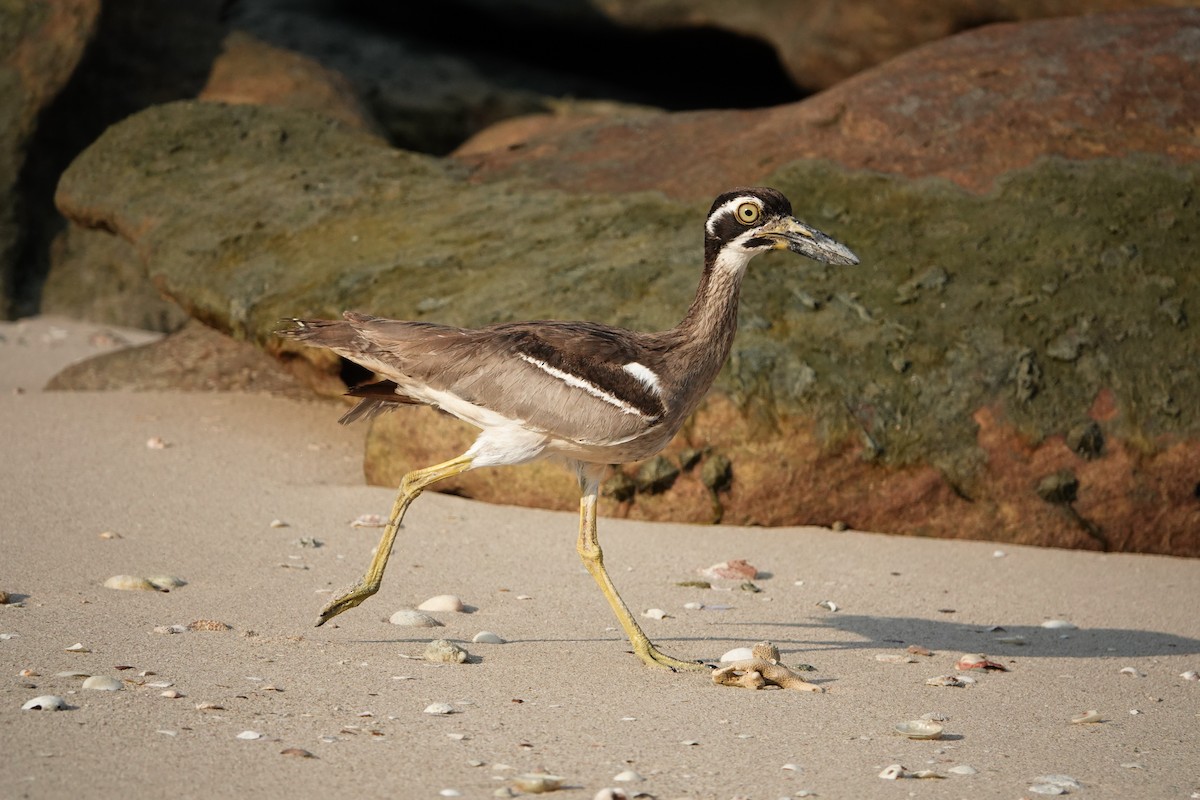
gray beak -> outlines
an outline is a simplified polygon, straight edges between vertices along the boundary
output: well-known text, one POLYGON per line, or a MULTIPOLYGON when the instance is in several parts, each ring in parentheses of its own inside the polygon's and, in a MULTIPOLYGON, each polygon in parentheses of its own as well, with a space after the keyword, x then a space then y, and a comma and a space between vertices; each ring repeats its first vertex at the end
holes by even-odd
POLYGON ((858 257, 847 247, 826 234, 794 218, 789 217, 779 221, 774 231, 768 232, 777 242, 776 249, 788 249, 793 252, 818 261, 838 265, 855 265, 859 263, 858 257))

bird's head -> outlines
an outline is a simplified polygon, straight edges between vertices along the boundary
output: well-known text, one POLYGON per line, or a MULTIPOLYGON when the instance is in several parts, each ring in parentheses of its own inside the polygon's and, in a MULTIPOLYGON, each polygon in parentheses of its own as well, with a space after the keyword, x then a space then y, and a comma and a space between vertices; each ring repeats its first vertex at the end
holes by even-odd
POLYGON ((733 190, 720 195, 713 204, 706 221, 706 259, 712 264, 723 262, 729 267, 740 269, 756 254, 773 250, 788 250, 821 262, 840 265, 856 265, 860 261, 851 250, 831 237, 793 217, 791 204, 783 194, 774 189, 762 187, 733 190))

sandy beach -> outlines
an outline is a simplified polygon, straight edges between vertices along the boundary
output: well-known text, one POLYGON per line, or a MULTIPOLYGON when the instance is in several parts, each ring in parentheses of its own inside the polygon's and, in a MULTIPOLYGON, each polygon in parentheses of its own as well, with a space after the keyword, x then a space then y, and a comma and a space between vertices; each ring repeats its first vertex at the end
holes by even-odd
POLYGON ((635 613, 661 608, 667 617, 642 620, 650 638, 673 656, 714 661, 730 649, 769 639, 825 693, 719 687, 704 673, 653 672, 632 656, 606 604, 575 553, 576 515, 488 505, 439 494, 424 494, 411 509, 380 593, 319 630, 312 623, 331 591, 354 581, 366 567, 381 531, 349 524, 363 514, 387 515, 395 490, 363 484, 361 454, 365 427, 339 427, 339 404, 246 394, 42 392, 41 387, 62 365, 145 336, 50 317, 0 324, 0 588, 11 597, 0 609, 1 798, 119 797, 416 798, 506 796, 517 775, 543 771, 565 778, 555 797, 589 800, 608 786, 653 798, 1036 798, 1048 790, 1046 776, 1070 776, 1078 785, 1063 791, 1086 798, 1200 798, 1200 682, 1182 675, 1200 668, 1200 561, 1064 551, 811 528, 767 529, 649 524, 602 518, 599 534, 613 578, 635 613), (388 623, 390 614, 441 593, 461 596, 468 611, 433 613, 444 628, 406 628, 388 623), (676 585, 698 579, 697 568, 743 558, 759 569, 756 594, 730 579, 707 589, 676 585), (167 592, 112 590, 102 584, 114 575, 176 576, 187 582, 167 592), (434 637, 459 642, 474 656, 471 663, 438 665, 420 658, 434 637), (893 726, 925 715, 943 719, 941 740, 909 740, 893 726), (1007 670, 955 670, 963 653, 981 653, 1007 670), (21 710, 42 694, 63 697, 67 710, 21 710), (117 678, 120 691, 83 689, 84 674, 117 678), (926 679, 955 673, 976 679, 967 687, 929 686, 926 679), (939 777, 880 779, 892 764, 939 777), (503 644, 472 643, 480 630, 498 633, 503 644), (186 629, 197 620, 224 623, 231 630, 186 629), (450 715, 424 713, 433 703, 450 704, 450 715), (1043 628, 1048 620, 1065 620, 1077 628, 1043 628), (1092 709, 1100 722, 1071 724, 1092 709))

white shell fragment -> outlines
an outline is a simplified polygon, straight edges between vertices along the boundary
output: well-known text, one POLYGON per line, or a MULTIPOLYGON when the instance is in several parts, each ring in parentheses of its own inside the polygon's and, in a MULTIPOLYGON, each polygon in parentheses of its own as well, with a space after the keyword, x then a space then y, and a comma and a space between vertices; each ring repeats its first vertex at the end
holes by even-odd
POLYGON ((350 522, 350 526, 355 528, 368 527, 384 527, 387 523, 379 514, 361 514, 350 522))
POLYGON ((650 608, 643 612, 642 616, 649 619, 662 620, 668 617, 668 616, 664 610, 657 608, 650 608))
POLYGON ((22 705, 22 710, 44 710, 51 711, 66 710, 68 706, 63 698, 55 695, 44 695, 33 698, 22 705))
POLYGON ((815 604, 818 606, 826 609, 832 612, 835 612, 839 610, 839 606, 831 600, 824 600, 815 604))
POLYGON ((537 794, 555 791, 561 788, 565 781, 565 777, 543 773, 528 773, 517 776, 513 779, 513 785, 517 790, 533 794, 537 794))
POLYGON ((83 681, 82 688, 84 689, 102 691, 120 691, 123 687, 123 682, 117 679, 109 676, 98 675, 89 677, 83 681))
POLYGON ((893 764, 888 766, 878 774, 879 778, 887 780, 896 780, 904 777, 905 769, 903 765, 899 764, 893 764))
POLYGON ((158 591, 157 587, 144 577, 129 575, 115 575, 104 581, 103 588, 125 591, 158 591))
POLYGON ((244 740, 256 740, 262 738, 263 734, 259 732, 251 730, 245 730, 235 736, 237 739, 244 740))
POLYGON ((1081 724, 1098 723, 1102 721, 1102 716, 1097 710, 1088 710, 1070 719, 1070 724, 1081 724))
POLYGON ((146 579, 160 591, 166 591, 186 585, 187 581, 176 576, 170 575, 151 575, 146 579))
POLYGON ((421 611, 410 609, 400 609, 391 615, 389 622, 394 625, 408 627, 418 627, 423 628, 442 627, 443 623, 431 616, 421 611))
POLYGON ((1080 782, 1068 775, 1045 775, 1036 778, 1028 788, 1030 792, 1045 795, 1060 795, 1069 793, 1073 790, 1084 788, 1080 782))
POLYGON ((969 686, 975 683, 974 679, 965 676, 949 675, 942 675, 926 679, 926 685, 948 687, 960 688, 969 686))
POLYGON ((1194 670, 1190 670, 1184 672, 1179 675, 1179 677, 1185 680, 1194 681, 1200 681, 1200 673, 1194 670))
POLYGON ((445 594, 431 597, 417 606, 417 610, 422 611, 449 612, 463 612, 465 609, 465 605, 461 599, 455 595, 445 594))
POLYGON ((634 770, 624 770, 616 775, 611 779, 615 782, 640 782, 645 780, 645 778, 634 770))
POLYGON ((1125 667, 1118 671, 1120 674, 1129 675, 1135 677, 1141 678, 1146 677, 1144 673, 1133 667, 1125 667))
POLYGON ((910 720, 893 726, 896 732, 911 739, 940 739, 945 728, 939 723, 929 720, 910 720))
POLYGON ((455 713, 454 709, 450 704, 442 702, 436 702, 428 705, 423 711, 424 714, 435 716, 443 716, 455 713))
POLYGON ((505 640, 496 633, 489 631, 479 631, 472 639, 472 643, 497 644, 504 644, 505 640))
POLYGON ((1050 619, 1041 623, 1041 628, 1061 630, 1077 630, 1078 626, 1066 620, 1060 619, 1050 619))
POLYGON ((725 663, 730 663, 740 661, 750 660, 754 657, 752 647, 740 647, 729 650, 720 657, 720 662, 725 663))

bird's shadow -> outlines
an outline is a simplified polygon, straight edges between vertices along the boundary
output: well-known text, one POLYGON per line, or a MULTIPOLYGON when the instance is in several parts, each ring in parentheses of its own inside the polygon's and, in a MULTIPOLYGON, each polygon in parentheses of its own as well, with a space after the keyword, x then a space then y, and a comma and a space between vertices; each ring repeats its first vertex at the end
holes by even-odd
POLYGON ((782 649, 804 652, 839 650, 893 649, 917 645, 936 651, 982 652, 995 656, 1027 656, 1075 658, 1180 655, 1200 653, 1200 640, 1169 633, 1140 629, 1106 628, 1057 629, 1031 625, 975 624, 917 618, 856 615, 834 613, 818 618, 794 622, 762 621, 729 624, 738 627, 752 627, 756 632, 755 637, 768 639, 782 649), (853 634, 857 639, 848 641, 843 637, 822 637, 822 630, 853 634))

